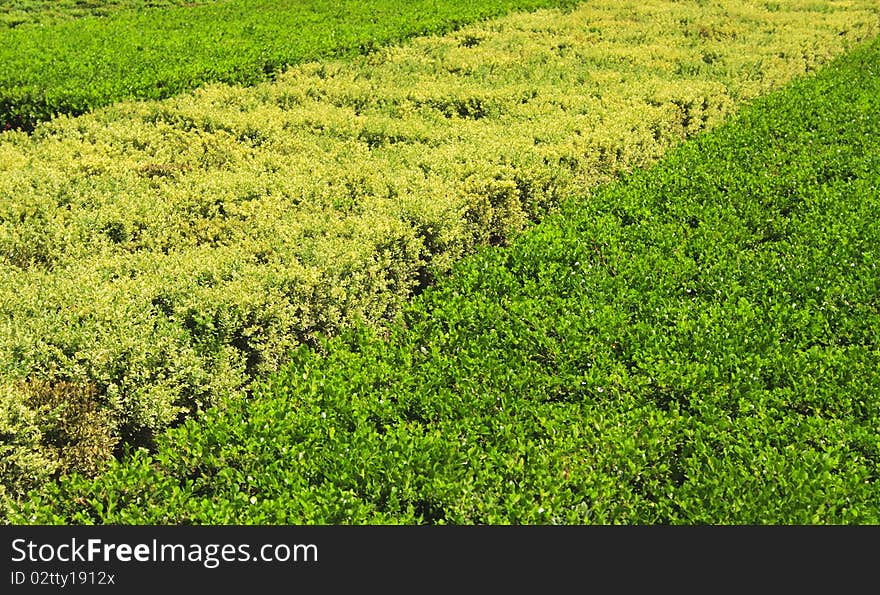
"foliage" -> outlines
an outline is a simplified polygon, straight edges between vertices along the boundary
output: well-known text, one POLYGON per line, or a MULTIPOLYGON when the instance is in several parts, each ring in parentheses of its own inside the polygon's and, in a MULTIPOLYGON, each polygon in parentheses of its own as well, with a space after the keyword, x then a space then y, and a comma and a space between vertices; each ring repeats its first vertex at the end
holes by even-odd
POLYGON ((0 7, 0 28, 13 28, 29 25, 45 26, 85 17, 106 17, 122 10, 140 10, 161 7, 205 5, 219 0, 200 0, 196 3, 189 0, 5 0, 0 7))
POLYGON ((37 123, 61 114, 78 114, 124 99, 162 99, 193 89, 208 81, 248 85, 273 78, 288 66, 325 57, 341 57, 373 52, 382 46, 418 35, 448 32, 472 22, 518 10, 573 6, 575 0, 484 0, 475 3, 464 0, 409 0, 404 3, 394 0, 211 0, 194 3, 171 0, 152 2, 90 0, 84 4, 77 0, 78 11, 68 11, 70 3, 57 5, 36 0, 16 0, 8 10, 32 8, 24 14, 38 22, 0 31, 0 130, 12 128, 30 129, 37 123), (83 15, 75 19, 51 19, 57 15, 83 15))
MULTIPOLYGON (((315 62, 296 67, 273 82, 246 89, 217 85, 162 102, 122 103, 79 118, 63 117, 39 126, 31 136, 18 132, 0 135, 0 312, 7 331, 0 336, 0 391, 17 395, 21 386, 43 386, 50 393, 71 385, 87 389, 105 424, 98 435, 119 446, 151 446, 153 434, 227 397, 246 394, 251 381, 280 368, 290 350, 363 321, 381 330, 407 300, 480 244, 504 245, 527 225, 551 212, 562 198, 656 160, 666 148, 716 124, 738 104, 809 69, 878 28, 859 6, 819 11, 794 2, 790 11, 770 12, 733 0, 717 7, 665 2, 641 3, 637 9, 609 2, 591 2, 569 13, 550 11, 504 17, 442 37, 427 37, 350 61, 315 62), (702 58, 708 51, 717 57, 710 66, 702 58), (698 72, 680 65, 704 64, 698 72), (700 35, 701 28, 726 33, 700 35)), ((45 474, 44 458, 65 469, 60 450, 78 447, 75 438, 63 437, 28 415, 9 418, 15 446, 6 456, 19 462, 0 481, 14 491, 45 474)), ((79 471, 99 469, 104 461, 76 458, 79 471)), ((79 451, 108 457, 110 450, 83 446, 79 451)))
POLYGON ((154 456, 140 449, 95 481, 72 476, 31 495, 10 518, 17 523, 303 523, 872 524, 880 523, 880 441, 876 430, 880 413, 880 193, 880 39, 821 72, 751 105, 728 123, 672 151, 660 165, 573 199, 510 244, 459 261, 451 275, 418 297, 384 335, 364 328, 323 343, 325 356, 301 347, 281 371, 256 387, 252 399, 229 399, 162 436, 154 456))

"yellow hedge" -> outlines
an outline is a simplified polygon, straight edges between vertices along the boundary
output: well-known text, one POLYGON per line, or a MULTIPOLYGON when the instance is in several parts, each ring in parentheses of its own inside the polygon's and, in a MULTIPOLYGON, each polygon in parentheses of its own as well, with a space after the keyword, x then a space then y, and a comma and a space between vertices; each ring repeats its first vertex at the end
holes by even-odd
POLYGON ((79 118, 60 117, 31 134, 0 134, 0 421, 0 483, 15 493, 67 469, 92 473, 123 444, 149 444, 154 433, 226 395, 245 392, 252 379, 278 368, 289 348, 362 320, 379 327, 392 318, 404 300, 479 244, 501 244, 556 205, 562 196, 586 190, 626 170, 655 162, 668 147, 719 122, 740 103, 811 71, 879 30, 880 9, 874 1, 590 1, 574 11, 519 14, 378 51, 355 61, 311 63, 289 70, 276 81, 248 89, 213 85, 167 101, 119 104, 79 118))

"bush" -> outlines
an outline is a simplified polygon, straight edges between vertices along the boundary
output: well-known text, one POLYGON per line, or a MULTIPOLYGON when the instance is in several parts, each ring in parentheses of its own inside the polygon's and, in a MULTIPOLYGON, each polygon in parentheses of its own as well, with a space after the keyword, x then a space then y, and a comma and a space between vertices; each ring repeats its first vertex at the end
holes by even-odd
POLYGON ((74 475, 29 496, 9 518, 17 523, 304 524, 310 523, 507 524, 876 524, 880 519, 878 416, 880 409, 880 308, 877 263, 880 211, 876 172, 880 170, 879 39, 818 74, 752 105, 727 124, 671 152, 659 166, 564 202, 560 210, 504 246, 459 261, 452 274, 417 298, 384 335, 363 327, 322 343, 323 355, 301 346, 279 372, 254 387, 253 399, 229 399, 160 437, 155 455, 140 449, 93 481, 74 475))
MULTIPOLYGON (((507 245, 523 228, 553 212, 564 197, 653 162, 670 146, 715 125, 754 93, 808 71, 804 51, 822 58, 877 30, 878 12, 856 6, 815 12, 812 3, 794 3, 791 11, 773 12, 735 1, 712 7, 677 3, 640 6, 636 28, 618 3, 588 3, 568 13, 548 11, 516 15, 375 52, 358 60, 309 63, 292 69, 273 82, 246 89, 214 85, 162 102, 122 103, 80 118, 62 117, 38 127, 30 137, 17 131, 0 137, 0 312, 11 330, 0 338, 0 386, 13 393, 24 383, 50 387, 73 385, 89 391, 105 435, 123 447, 151 446, 154 434, 227 397, 246 394, 253 380, 280 369, 291 349, 364 322, 381 331, 410 299, 480 244, 507 245), (678 65, 711 50, 717 55, 710 68, 682 75, 678 65), (702 36, 690 23, 695 19, 725 34, 702 36)), ((23 441, 64 470, 66 459, 34 438, 23 441)))

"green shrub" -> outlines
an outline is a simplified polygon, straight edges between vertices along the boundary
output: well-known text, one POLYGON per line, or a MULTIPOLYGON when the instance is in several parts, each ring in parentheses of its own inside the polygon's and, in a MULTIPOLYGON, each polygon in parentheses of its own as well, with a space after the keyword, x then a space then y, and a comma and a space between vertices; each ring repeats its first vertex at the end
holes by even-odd
POLYGON ((479 2, 410 0, 404 4, 393 0, 363 2, 359 0, 238 0, 187 2, 179 0, 161 0, 145 3, 132 0, 104 0, 84 4, 71 0, 13 0, 0 6, 0 60, 6 66, 0 74, 0 130, 31 127, 58 114, 77 114, 124 99, 162 99, 213 82, 248 85, 273 78, 287 66, 321 58, 358 55, 377 51, 381 46, 418 35, 448 32, 472 22, 520 10, 575 6, 575 0, 483 0, 479 2))
MULTIPOLYGON (((106 17, 120 11, 150 9, 164 7, 176 7, 195 4, 186 0, 38 0, 6 0, 0 7, 0 29, 35 25, 43 27, 61 22, 88 17, 106 17)), ((219 0, 200 0, 197 4, 202 5, 216 2, 219 0)))
MULTIPOLYGON (((54 387, 61 382, 91 389, 107 434, 123 447, 151 446, 154 434, 228 396, 246 394, 252 381, 280 368, 291 349, 363 322, 382 330, 409 298, 446 273, 453 262, 483 244, 505 245, 526 226, 554 211, 561 198, 655 161, 669 147, 716 124, 754 94, 808 71, 804 51, 824 58, 878 29, 877 12, 861 4, 816 12, 810 3, 793 2, 789 11, 772 12, 735 0, 716 6, 661 2, 642 5, 634 16, 615 2, 591 2, 569 12, 549 11, 514 15, 378 51, 356 60, 306 63, 267 83, 247 89, 216 85, 160 102, 122 103, 79 118, 62 117, 38 127, 31 136, 19 132, 0 135, 0 313, 11 331, 0 337, 0 386, 12 392, 26 380, 54 387), (697 77, 677 74, 677 64, 712 49, 720 57, 697 77), (723 27, 727 37, 694 37, 688 18, 723 27)), ((41 446, 38 455, 66 468, 56 453, 41 446)))
POLYGON ((880 409, 880 278, 877 261, 880 238, 880 103, 880 38, 820 73, 754 104, 723 126, 672 151, 660 165, 572 199, 509 244, 460 260, 452 273, 413 301, 384 335, 363 327, 322 343, 322 353, 301 346, 279 372, 254 387, 252 399, 229 399, 161 436, 155 454, 140 449, 93 481, 74 474, 29 495, 9 517, 16 523, 298 524, 302 523, 557 524, 874 524, 880 521, 880 444, 876 431, 880 409))

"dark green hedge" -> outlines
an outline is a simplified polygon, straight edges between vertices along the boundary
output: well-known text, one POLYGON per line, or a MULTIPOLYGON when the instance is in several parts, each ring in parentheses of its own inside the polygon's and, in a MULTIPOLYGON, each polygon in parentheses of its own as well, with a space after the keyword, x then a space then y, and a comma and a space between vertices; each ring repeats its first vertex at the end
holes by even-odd
POLYGON ((572 7, 576 0, 492 0, 475 3, 464 0, 413 0, 403 3, 393 0, 231 0, 200 5, 112 11, 104 18, 87 17, 45 25, 25 25, 0 32, 0 129, 28 128, 59 113, 76 114, 124 99, 161 99, 192 89, 207 81, 248 85, 271 77, 288 65, 322 57, 358 54, 416 35, 445 32, 474 21, 515 11, 551 7, 572 7))
POLYGON ((730 123, 678 149, 659 166, 574 201, 504 249, 487 250, 460 263, 452 277, 418 298, 389 337, 362 332, 326 343, 324 355, 301 349, 286 370, 261 387, 251 400, 230 402, 166 434, 154 456, 139 450, 95 481, 71 477, 22 504, 11 518, 17 523, 394 523, 855 524, 880 522, 880 387, 880 42, 873 42, 811 78, 756 103, 730 123))

